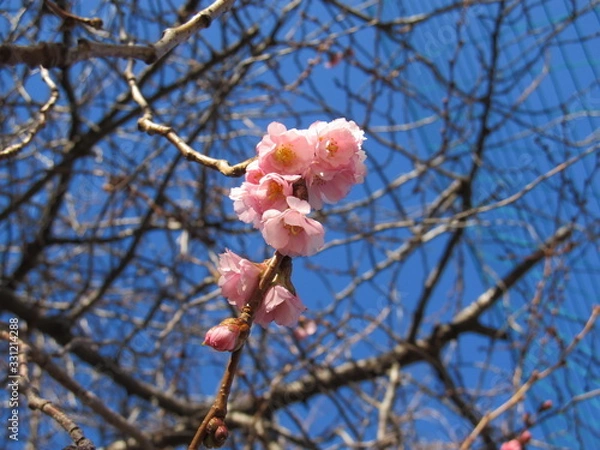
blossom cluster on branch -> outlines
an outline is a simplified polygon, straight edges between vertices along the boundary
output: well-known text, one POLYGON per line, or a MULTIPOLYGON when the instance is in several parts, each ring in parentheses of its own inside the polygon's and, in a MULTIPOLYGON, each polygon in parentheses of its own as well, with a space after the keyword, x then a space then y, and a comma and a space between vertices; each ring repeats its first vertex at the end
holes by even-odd
MULTIPOLYGON (((366 155, 362 147, 364 132, 352 121, 341 118, 328 122, 317 121, 304 130, 288 129, 281 123, 273 122, 268 126, 267 133, 257 145, 257 159, 248 166, 242 186, 231 189, 230 196, 234 203, 234 210, 241 221, 251 224, 262 233, 265 242, 290 261, 276 273, 264 296, 257 305, 253 305, 252 320, 264 327, 273 322, 285 326, 294 326, 305 309, 291 282, 291 257, 315 255, 324 245, 324 227, 309 215, 313 209, 321 209, 325 203, 333 204, 345 197, 354 184, 362 183, 366 172, 365 161, 366 155)), ((241 311, 251 300, 267 267, 268 262, 256 263, 243 258, 227 249, 219 258, 220 286, 224 297, 241 311)), ((243 322, 227 319, 207 333, 204 343, 220 351, 236 351, 248 334, 243 322)))
POLYGON ((288 129, 276 121, 269 125, 268 132, 257 146, 258 159, 248 166, 245 180, 241 187, 232 189, 230 197, 234 202, 234 209, 241 221, 251 224, 261 231, 266 242, 282 254, 289 256, 309 256, 314 254, 322 247, 324 240, 324 230, 321 223, 307 217, 312 208, 321 209, 324 203, 336 203, 347 195, 354 184, 362 183, 366 171, 364 163, 366 156, 361 147, 365 135, 354 122, 341 118, 328 123, 319 121, 314 123, 306 130, 288 129))

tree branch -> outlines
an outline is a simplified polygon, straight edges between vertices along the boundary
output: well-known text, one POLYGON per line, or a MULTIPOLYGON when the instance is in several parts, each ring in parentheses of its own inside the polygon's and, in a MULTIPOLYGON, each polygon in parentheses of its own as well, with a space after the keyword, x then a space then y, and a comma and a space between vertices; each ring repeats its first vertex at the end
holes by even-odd
MULTIPOLYGON (((40 65, 47 68, 56 67, 67 67, 79 61, 95 58, 104 58, 111 57, 140 60, 148 64, 154 63, 160 59, 177 46, 188 39, 199 30, 208 28, 213 21, 232 7, 235 0, 215 0, 212 4, 192 17, 185 23, 176 27, 166 29, 160 40, 147 46, 131 45, 119 45, 91 42, 81 39, 75 48, 69 48, 63 44, 43 42, 33 46, 24 46, 8 44, 0 45, 0 66, 14 66, 22 63, 32 67, 40 65)), ((60 15, 64 20, 64 15, 60 15)))

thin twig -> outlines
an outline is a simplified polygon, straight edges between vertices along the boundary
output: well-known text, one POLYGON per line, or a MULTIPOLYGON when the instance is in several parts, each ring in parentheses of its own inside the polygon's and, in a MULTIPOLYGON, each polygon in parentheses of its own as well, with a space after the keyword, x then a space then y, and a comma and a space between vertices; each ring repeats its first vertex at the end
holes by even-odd
POLYGON ((493 411, 485 415, 461 445, 460 450, 468 450, 482 431, 488 424, 523 400, 526 394, 535 383, 547 377, 559 368, 564 366, 568 356, 578 344, 587 334, 592 328, 597 318, 600 314, 600 305, 595 305, 589 318, 582 330, 575 336, 567 348, 561 354, 557 362, 541 372, 534 371, 527 381, 514 393, 512 397, 493 411))
MULTIPOLYGON (((63 428, 69 435, 71 439, 79 450, 95 450, 95 445, 88 439, 85 436, 82 429, 61 410, 51 402, 38 396, 35 390, 30 385, 27 356, 30 346, 21 339, 17 339, 19 347, 18 364, 19 362, 19 386, 23 388, 30 408, 39 410, 51 418, 63 428)), ((10 342, 14 342, 15 338, 5 331, 0 330, 0 339, 10 342)))
POLYGON ((63 26, 70 28, 77 23, 81 23, 89 26, 95 29, 101 29, 103 25, 103 21, 99 18, 86 18, 75 15, 63 9, 51 0, 44 0, 44 3, 47 8, 63 20, 63 26))
POLYGON ((10 146, 0 151, 0 160, 8 159, 17 155, 26 145, 30 143, 36 134, 46 125, 49 111, 53 108, 58 99, 59 93, 55 84, 50 77, 47 69, 41 67, 40 70, 41 77, 50 89, 50 96, 45 104, 41 107, 38 119, 19 143, 10 146))
MULTIPOLYGON (((154 448, 150 440, 137 428, 120 415, 109 408, 98 397, 75 381, 61 368, 57 365, 44 353, 33 345, 19 338, 19 357, 24 359, 20 361, 21 379, 25 381, 26 396, 30 407, 41 411, 53 418, 70 434, 75 425, 69 418, 50 402, 38 397, 29 386, 29 381, 26 356, 60 384, 71 392, 87 406, 118 430, 131 436, 146 449, 150 450, 154 448)), ((71 436, 76 445, 84 435, 80 429, 79 434, 71 436)), ((9 340, 8 332, 0 330, 0 339, 9 340)))
POLYGON ((143 112, 143 116, 138 120, 138 128, 150 135, 158 134, 164 137, 172 143, 182 154, 187 159, 191 161, 197 162, 209 168, 217 170, 224 175, 232 177, 237 177, 241 176, 245 173, 247 166, 256 158, 251 158, 232 166, 227 160, 211 158, 195 150, 191 147, 169 126, 162 125, 158 124, 152 120, 153 116, 152 111, 145 98, 141 92, 137 84, 136 79, 132 71, 132 63, 130 62, 125 71, 125 76, 130 87, 133 99, 141 108, 143 112))
MULTIPOLYGON (((161 39, 155 43, 144 46, 138 45, 117 45, 91 42, 81 39, 76 47, 69 48, 65 44, 57 43, 42 42, 32 46, 25 46, 9 44, 0 45, 0 67, 4 65, 13 66, 19 64, 25 64, 31 67, 41 65, 47 68, 56 67, 67 67, 79 61, 101 57, 111 57, 140 60, 152 65, 200 30, 209 27, 213 21, 233 6, 235 0, 215 0, 211 5, 196 14, 185 23, 176 27, 164 29, 161 39)), ((96 18, 88 19, 76 16, 60 8, 52 2, 45 0, 49 9, 64 20, 66 26, 79 22, 99 29, 102 25, 102 21, 96 18)))

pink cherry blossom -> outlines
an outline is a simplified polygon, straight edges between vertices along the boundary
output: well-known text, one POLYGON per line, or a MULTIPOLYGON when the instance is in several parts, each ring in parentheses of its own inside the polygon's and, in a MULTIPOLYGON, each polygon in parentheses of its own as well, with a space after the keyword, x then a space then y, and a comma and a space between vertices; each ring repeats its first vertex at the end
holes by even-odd
POLYGON ((231 188, 230 197, 234 202, 234 209, 240 220, 247 223, 252 223, 256 228, 260 228, 262 216, 265 211, 271 209, 282 211, 288 208, 286 197, 293 195, 293 182, 299 179, 299 176, 284 176, 273 173, 271 173, 262 177, 257 184, 252 184, 245 181, 240 188, 231 188))
POLYGON ((221 288, 222 294, 228 300, 230 304, 235 305, 240 309, 247 303, 258 285, 260 274, 264 269, 263 264, 257 264, 243 258, 227 249, 224 253, 219 256, 219 265, 218 269, 221 276, 218 283, 221 288))
POLYGON ((259 164, 258 159, 253 161, 246 167, 245 178, 246 181, 253 184, 257 184, 260 180, 266 173, 260 168, 259 164))
POLYGON ((264 327, 268 326, 270 322, 275 321, 277 324, 290 327, 297 323, 300 316, 306 309, 299 297, 293 294, 282 285, 274 285, 267 293, 261 305, 254 318, 254 321, 264 327))
POLYGON ((318 135, 317 147, 315 155, 315 164, 324 168, 337 169, 347 166, 353 158, 359 151, 364 140, 364 132, 352 121, 348 121, 344 118, 340 118, 329 122, 323 122, 317 121, 310 126, 309 130, 314 132, 318 135))
POLYGON ((248 325, 238 323, 239 319, 230 318, 224 320, 218 325, 208 330, 203 344, 211 347, 218 351, 234 351, 240 348, 248 334, 248 325))
POLYGON ((309 203, 294 197, 288 197, 287 201, 289 208, 282 212, 278 210, 268 210, 264 213, 262 218, 263 226, 261 231, 266 242, 281 253, 288 256, 309 256, 315 254, 324 244, 324 230, 322 225, 318 222, 305 216, 310 212, 310 207, 309 203))
POLYGON ((283 175, 301 175, 307 170, 313 160, 315 151, 316 137, 313 133, 307 130, 287 129, 283 124, 276 122, 272 122, 268 127, 268 132, 257 146, 258 162, 260 169, 267 173, 277 173, 283 175))
POLYGON ((229 198, 234 201, 233 208, 238 217, 242 222, 255 224, 255 226, 260 222, 262 214, 257 211, 258 203, 256 192, 258 185, 247 182, 243 182, 240 187, 235 187, 230 190, 229 198))
POLYGON ((318 144, 315 158, 306 174, 306 182, 309 194, 309 202, 314 209, 321 209, 324 203, 337 203, 349 193, 353 185, 363 182, 366 171, 365 161, 366 155, 361 146, 364 139, 364 134, 355 123, 342 118, 328 123, 324 122, 314 122, 309 129, 313 130, 318 136, 318 144))
POLYGON ((307 177, 307 187, 309 198, 309 202, 312 207, 318 210, 322 208, 324 203, 332 204, 336 203, 348 195, 351 189, 356 183, 356 175, 353 169, 345 168, 335 172, 330 172, 320 175, 312 174, 307 177))

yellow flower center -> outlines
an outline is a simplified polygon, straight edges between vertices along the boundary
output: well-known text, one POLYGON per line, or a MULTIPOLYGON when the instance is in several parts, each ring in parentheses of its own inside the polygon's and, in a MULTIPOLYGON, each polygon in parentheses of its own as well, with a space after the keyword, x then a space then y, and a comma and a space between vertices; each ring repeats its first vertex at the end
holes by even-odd
POLYGON ((299 226, 295 226, 286 224, 284 226, 289 232, 290 233, 295 236, 299 234, 303 231, 303 228, 299 226))
POLYGON ((335 140, 331 140, 327 145, 327 147, 326 148, 329 154, 329 156, 335 156, 336 152, 339 150, 339 146, 337 144, 335 140))
POLYGON ((278 183, 274 181, 270 181, 267 190, 267 196, 269 200, 273 201, 278 199, 282 197, 283 195, 283 190, 282 186, 278 183))
POLYGON ((274 160, 278 163, 284 166, 290 165, 294 160, 296 156, 292 146, 284 144, 277 147, 274 153, 274 160))

